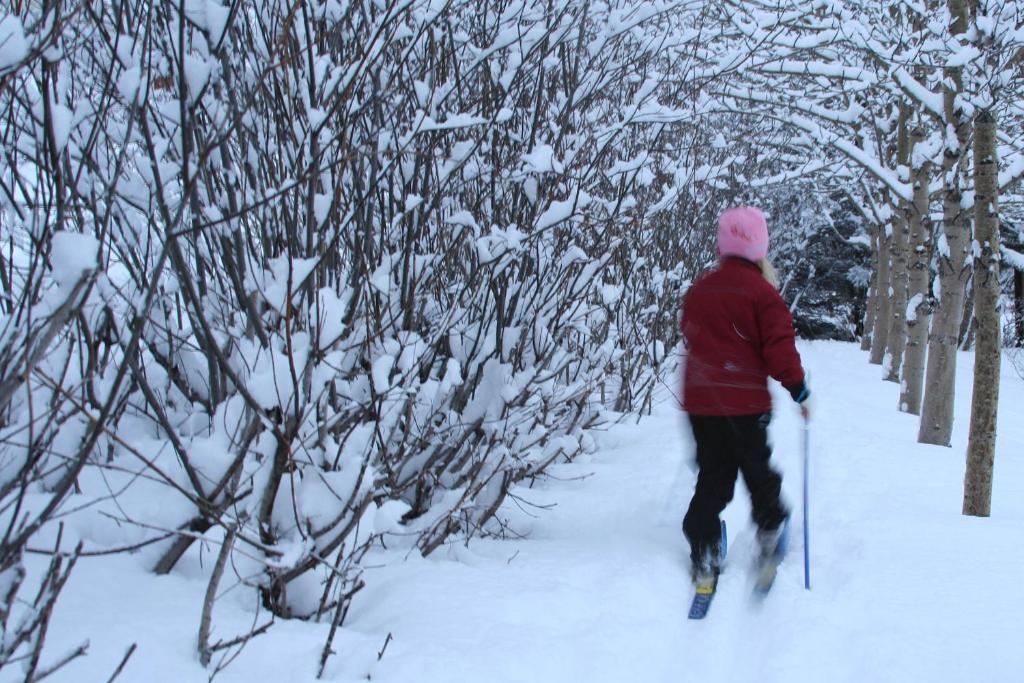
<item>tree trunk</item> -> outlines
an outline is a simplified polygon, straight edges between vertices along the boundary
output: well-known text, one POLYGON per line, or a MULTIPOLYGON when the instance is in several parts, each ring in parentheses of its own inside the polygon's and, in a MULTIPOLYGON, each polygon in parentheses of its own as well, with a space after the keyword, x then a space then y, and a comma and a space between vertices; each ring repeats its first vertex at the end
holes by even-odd
MULTIPOLYGON (((892 222, 893 230, 890 248, 891 271, 890 276, 891 306, 884 367, 884 380, 899 383, 904 352, 907 344, 907 331, 906 327, 908 290, 907 247, 909 242, 909 218, 910 208, 904 200, 898 198, 892 222)), ((902 103, 900 107, 897 135, 897 164, 901 167, 908 167, 910 159, 910 141, 908 133, 908 107, 902 103)))
POLYGON ((869 351, 871 347, 872 337, 872 331, 874 324, 875 313, 874 290, 874 285, 871 284, 866 294, 863 316, 862 331, 860 343, 861 350, 865 351, 869 351))
POLYGON ((969 226, 961 215, 959 187, 950 188, 944 201, 944 233, 946 248, 939 258, 939 274, 940 297, 933 321, 928 345, 925 390, 918 442, 950 446, 953 418, 956 358, 965 294, 965 283, 967 278, 966 251, 969 240, 969 226))
MULTIPOLYGON (((927 335, 931 313, 929 286, 931 254, 931 224, 929 216, 930 206, 928 188, 931 172, 931 162, 924 162, 912 170, 912 179, 914 195, 908 220, 910 235, 910 261, 908 279, 908 291, 907 342, 904 359, 900 401, 899 407, 901 411, 916 415, 920 414, 926 352, 927 335)), ((923 140, 925 131, 918 125, 913 133, 915 144, 923 140)))
POLYGON ((976 339, 971 418, 964 489, 963 514, 975 516, 986 516, 990 514, 1001 358, 1001 340, 999 260, 998 167, 996 157, 996 121, 991 112, 983 110, 976 116, 974 149, 975 203, 974 209, 976 238, 981 250, 975 261, 974 276, 976 339))
POLYGON ((1015 346, 1020 347, 1024 347, 1024 272, 1018 270, 1014 272, 1014 293, 1015 315, 1014 326, 1016 334, 1015 346))
POLYGON ((871 342, 870 363, 878 365, 882 364, 888 342, 889 322, 891 311, 890 253, 889 245, 892 239, 886 226, 880 226, 878 233, 878 250, 877 284, 875 295, 875 322, 871 342))
MULTIPOLYGON (((974 318, 975 306, 973 286, 973 278, 969 275, 965 285, 965 296, 963 309, 959 331, 958 344, 959 349, 966 351, 972 349, 974 344, 974 318)), ((970 273, 971 266, 969 264, 968 268, 970 273)))
MULTIPOLYGON (((929 337, 926 377, 926 385, 918 442, 949 446, 953 422, 956 358, 967 276, 966 253, 970 238, 969 222, 961 207, 961 179, 959 175, 970 129, 957 100, 962 88, 961 69, 947 66, 944 70, 944 116, 947 130, 943 163, 943 232, 944 244, 940 245, 939 272, 940 297, 929 337), (955 138, 950 139, 949 128, 954 130, 955 138)), ((966 6, 963 0, 948 0, 950 16, 950 33, 955 36, 966 32, 967 20, 966 6)))
POLYGON ((863 329, 861 341, 861 349, 868 352, 871 348, 876 319, 878 275, 878 241, 876 235, 873 231, 871 237, 873 261, 871 278, 866 298, 865 307, 863 329))

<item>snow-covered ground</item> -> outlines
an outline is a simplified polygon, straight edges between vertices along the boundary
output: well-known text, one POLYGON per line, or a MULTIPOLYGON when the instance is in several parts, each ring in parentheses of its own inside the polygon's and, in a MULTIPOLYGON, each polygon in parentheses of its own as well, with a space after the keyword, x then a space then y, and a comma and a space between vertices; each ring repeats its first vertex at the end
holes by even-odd
MULTIPOLYGON (((812 428, 811 547, 813 590, 803 590, 800 526, 771 596, 760 606, 750 601, 749 568, 753 538, 743 484, 725 515, 731 532, 729 564, 708 619, 691 623, 685 615, 691 595, 680 521, 693 486, 689 433, 667 390, 652 416, 599 433, 597 453, 553 471, 554 477, 519 492, 505 514, 520 540, 479 540, 420 559, 397 542, 369 559, 365 589, 357 596, 327 672, 330 680, 392 683, 751 681, 1018 681, 1024 668, 1019 626, 1024 607, 1024 419, 1024 381, 1004 364, 992 518, 976 519, 960 516, 972 356, 961 355, 953 448, 916 445, 917 420, 896 411, 898 386, 880 381, 881 371, 854 345, 819 342, 801 344, 818 405, 812 428)), ((206 681, 195 654, 196 629, 212 557, 208 554, 183 564, 168 578, 148 574, 140 557, 82 559, 60 604, 48 640, 48 658, 88 637, 91 652, 52 678, 61 681, 107 680, 131 642, 139 645, 119 681, 206 681)), ((327 625, 282 622, 252 642, 218 681, 313 681, 327 625)), ((784 471, 786 495, 796 508, 800 499, 800 423, 790 401, 780 389, 772 429, 776 463, 784 471)), ((239 599, 218 601, 213 640, 247 630, 252 623, 251 592, 238 590, 239 599)))

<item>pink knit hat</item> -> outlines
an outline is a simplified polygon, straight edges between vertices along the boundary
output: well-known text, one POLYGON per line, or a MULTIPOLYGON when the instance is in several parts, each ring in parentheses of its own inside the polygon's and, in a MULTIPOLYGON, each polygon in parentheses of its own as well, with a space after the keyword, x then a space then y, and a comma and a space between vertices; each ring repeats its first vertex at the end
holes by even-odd
POLYGON ((719 219, 718 243, 720 256, 738 256, 751 261, 757 261, 766 257, 768 245, 768 231, 765 217, 761 210, 755 207, 741 206, 724 210, 719 219))

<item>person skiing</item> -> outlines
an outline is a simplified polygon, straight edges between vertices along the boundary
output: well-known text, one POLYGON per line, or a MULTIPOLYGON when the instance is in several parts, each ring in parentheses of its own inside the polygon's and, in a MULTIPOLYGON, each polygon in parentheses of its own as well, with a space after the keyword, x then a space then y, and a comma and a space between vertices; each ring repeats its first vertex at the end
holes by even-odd
POLYGON ((767 260, 768 230, 764 214, 756 207, 742 206, 728 209, 720 215, 718 230, 719 267, 699 277, 684 296, 681 326, 687 353, 684 375, 683 408, 688 414, 696 445, 697 483, 683 522, 684 533, 691 547, 692 577, 698 590, 713 591, 722 560, 720 515, 733 496, 737 473, 742 474, 750 495, 762 561, 776 555, 789 510, 781 498, 781 475, 771 466, 767 430, 773 408, 766 380, 770 376, 781 383, 800 407, 805 419, 809 419, 809 393, 795 339, 792 317, 777 288, 774 270, 767 260))

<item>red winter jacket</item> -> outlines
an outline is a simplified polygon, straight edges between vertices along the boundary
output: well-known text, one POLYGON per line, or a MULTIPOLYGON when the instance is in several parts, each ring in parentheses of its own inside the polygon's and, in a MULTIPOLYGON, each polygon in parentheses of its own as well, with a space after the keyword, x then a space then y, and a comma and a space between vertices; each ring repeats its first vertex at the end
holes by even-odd
POLYGON ((771 400, 767 385, 767 376, 775 378, 799 401, 806 390, 800 357, 795 346, 795 333, 789 309, 774 287, 765 280, 756 264, 739 258, 724 258, 720 267, 699 278, 688 291, 683 302, 682 329, 688 353, 685 365, 683 410, 696 415, 744 415, 771 412, 771 400))

